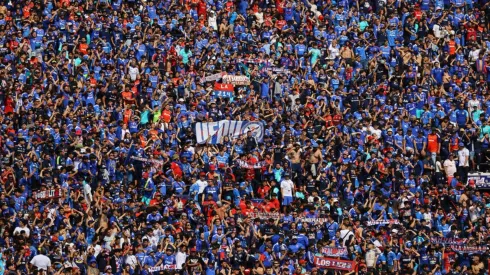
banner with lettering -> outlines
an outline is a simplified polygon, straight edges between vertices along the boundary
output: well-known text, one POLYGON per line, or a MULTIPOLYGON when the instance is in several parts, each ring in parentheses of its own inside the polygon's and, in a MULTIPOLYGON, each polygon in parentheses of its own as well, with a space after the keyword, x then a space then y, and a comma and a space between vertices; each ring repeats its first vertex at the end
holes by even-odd
POLYGON ((270 71, 275 74, 288 74, 289 72, 289 70, 284 68, 272 67, 268 69, 270 71))
POLYGON ((199 122, 195 124, 195 128, 196 138, 198 144, 203 144, 207 142, 211 144, 219 144, 222 140, 223 137, 228 136, 231 138, 237 138, 251 132, 253 137, 258 141, 256 142, 261 142, 263 138, 264 134, 264 127, 263 123, 256 121, 243 121, 221 120, 222 121, 210 122, 199 122))
POLYGON ((454 245, 462 245, 466 243, 468 239, 466 238, 453 238, 435 237, 431 237, 431 243, 435 244, 454 245))
POLYGON ((153 163, 157 165, 163 165, 164 163, 163 161, 159 160, 146 158, 142 157, 133 156, 130 158, 138 161, 153 163))
POLYGON ((223 83, 227 83, 235 85, 250 85, 250 81, 249 77, 242 75, 239 76, 235 75, 224 75, 223 78, 223 83))
POLYGON ((237 59, 237 62, 247 63, 251 64, 268 63, 266 64, 271 63, 271 61, 266 59, 256 58, 240 58, 242 59, 237 59))
POLYGON ((314 257, 314 265, 320 268, 331 269, 339 270, 350 271, 354 270, 355 266, 355 262, 353 261, 341 260, 329 258, 319 257, 314 257))
POLYGON ((176 269, 176 265, 174 264, 172 265, 163 265, 151 267, 147 270, 150 272, 156 272, 164 270, 174 270, 176 269))
POLYGON ((202 79, 201 77, 201 83, 208 82, 217 81, 221 79, 226 73, 222 72, 220 73, 219 73, 203 77, 202 79))
POLYGON ((279 219, 280 217, 280 213, 276 212, 250 212, 252 213, 248 213, 248 217, 252 218, 250 219, 254 219, 258 218, 262 220, 267 220, 271 218, 274 219, 279 219))
POLYGON ((329 220, 326 218, 301 218, 300 221, 302 222, 318 224, 325 223, 329 220))
POLYGON ((476 246, 456 245, 451 245, 451 249, 457 253, 462 254, 481 254, 486 252, 487 251, 487 247, 486 245, 480 246, 476 246))
POLYGON ((62 192, 61 188, 52 188, 52 189, 41 191, 39 191, 33 192, 33 198, 39 200, 45 200, 57 198, 61 197, 62 193, 62 192))
POLYGON ((399 224, 399 220, 397 219, 393 219, 389 220, 375 220, 369 221, 367 222, 367 226, 383 225, 394 224, 399 224))
POLYGON ((237 166, 243 169, 259 169, 267 165, 268 164, 264 161, 259 162, 254 164, 249 164, 248 162, 241 160, 237 160, 235 161, 237 165, 237 166))
POLYGON ((347 256, 348 254, 348 252, 347 247, 335 247, 327 246, 322 248, 322 252, 325 256, 334 257, 338 257, 347 256))
POLYGON ((230 98, 234 96, 234 88, 233 84, 215 83, 214 85, 214 89, 212 93, 212 96, 217 97, 226 98, 230 98))
POLYGON ((490 189, 490 173, 469 173, 468 176, 467 184, 478 189, 490 189))

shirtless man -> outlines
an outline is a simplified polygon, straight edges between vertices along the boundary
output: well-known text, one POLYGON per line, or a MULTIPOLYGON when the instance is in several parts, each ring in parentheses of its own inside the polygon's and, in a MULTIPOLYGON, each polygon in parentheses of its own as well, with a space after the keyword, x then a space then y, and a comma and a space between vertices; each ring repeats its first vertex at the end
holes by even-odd
POLYGON ((480 274, 480 271, 484 268, 484 264, 480 261, 480 257, 477 255, 475 255, 472 260, 471 268, 474 275, 475 274, 480 274))
POLYGON ((317 144, 312 145, 313 149, 309 159, 309 162, 311 166, 311 172, 314 178, 315 177, 317 176, 318 167, 318 164, 322 162, 323 160, 321 151, 317 144))
POLYGON ((288 151, 288 155, 289 159, 291 162, 292 171, 296 173, 301 173, 301 151, 300 146, 299 144, 295 144, 293 148, 292 148, 288 151))

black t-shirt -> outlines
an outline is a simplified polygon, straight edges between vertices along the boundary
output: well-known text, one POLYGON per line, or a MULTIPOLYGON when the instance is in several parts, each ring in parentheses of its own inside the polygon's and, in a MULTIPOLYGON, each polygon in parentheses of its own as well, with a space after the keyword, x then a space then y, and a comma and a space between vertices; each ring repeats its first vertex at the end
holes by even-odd
POLYGON ((273 149, 274 155, 274 162, 281 162, 284 158, 284 148, 280 147, 276 147, 273 149))
POLYGON ((262 234, 269 235, 274 235, 276 228, 274 225, 269 225, 267 224, 266 226, 265 224, 261 230, 262 234))

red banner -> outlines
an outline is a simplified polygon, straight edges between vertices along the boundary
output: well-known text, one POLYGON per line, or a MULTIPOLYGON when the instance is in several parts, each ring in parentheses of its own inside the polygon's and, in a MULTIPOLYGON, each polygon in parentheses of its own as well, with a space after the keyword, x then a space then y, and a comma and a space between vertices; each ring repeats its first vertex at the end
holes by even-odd
POLYGON ((314 263, 317 267, 322 268, 340 270, 349 271, 353 271, 355 267, 355 262, 353 261, 342 260, 327 258, 319 257, 315 257, 314 259, 314 263))
POLYGON ((214 86, 214 90, 217 91, 224 91, 233 92, 234 90, 234 85, 232 84, 219 83, 215 83, 214 86))
POLYGON ((61 188, 55 188, 50 190, 34 192, 34 194, 33 196, 35 199, 42 200, 52 199, 61 197, 62 193, 62 192, 61 188))

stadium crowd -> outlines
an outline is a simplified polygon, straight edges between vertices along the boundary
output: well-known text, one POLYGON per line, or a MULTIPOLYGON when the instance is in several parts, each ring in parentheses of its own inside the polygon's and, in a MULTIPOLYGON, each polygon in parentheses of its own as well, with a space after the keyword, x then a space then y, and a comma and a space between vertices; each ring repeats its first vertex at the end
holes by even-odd
POLYGON ((434 274, 489 274, 490 195, 485 182, 472 180, 470 172, 487 172, 490 158, 490 0, 482 0, 154 0, 2 0, 0 12, 0 275, 49 274, 114 274, 247 275, 434 274))

